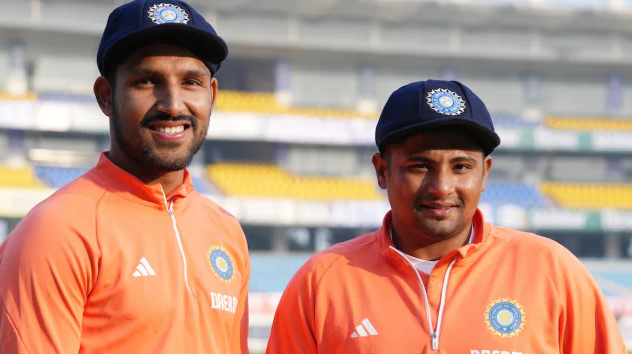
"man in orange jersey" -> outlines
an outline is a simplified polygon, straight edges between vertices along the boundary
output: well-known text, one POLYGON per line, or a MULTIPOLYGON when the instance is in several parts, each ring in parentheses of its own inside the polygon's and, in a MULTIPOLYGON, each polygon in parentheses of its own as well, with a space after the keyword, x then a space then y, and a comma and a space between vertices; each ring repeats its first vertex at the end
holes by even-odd
POLYGON ((560 245, 548 239, 531 234, 493 226, 484 221, 478 203, 492 165, 490 154, 500 143, 485 105, 470 89, 458 82, 430 80, 408 84, 395 91, 387 101, 376 128, 376 142, 380 152, 372 157, 380 187, 386 189, 391 207, 380 230, 334 246, 310 259, 294 276, 283 295, 275 315, 267 354, 322 353, 332 354, 379 353, 417 354, 423 353, 476 354, 620 354, 626 351, 612 313, 599 289, 580 261, 560 245))
POLYGON ((195 9, 181 1, 134 0, 114 10, 108 20, 99 48, 97 62, 102 75, 94 84, 95 96, 104 114, 110 117, 111 150, 102 154, 96 167, 60 190, 32 210, 0 247, 0 353, 62 354, 79 353, 247 353, 248 306, 247 297, 250 268, 246 240, 238 222, 223 209, 194 190, 187 167, 205 140, 218 85, 214 76, 228 52, 226 45, 213 28, 195 9))

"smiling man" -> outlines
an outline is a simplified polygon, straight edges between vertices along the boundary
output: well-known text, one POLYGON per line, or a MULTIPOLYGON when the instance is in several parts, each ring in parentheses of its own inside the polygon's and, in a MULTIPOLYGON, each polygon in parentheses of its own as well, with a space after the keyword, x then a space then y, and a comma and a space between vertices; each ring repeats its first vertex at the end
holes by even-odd
POLYGON ((485 221, 478 205, 492 165, 491 153, 501 143, 485 105, 470 89, 458 82, 429 80, 409 84, 398 89, 388 99, 376 127, 376 141, 379 151, 372 158, 379 186, 387 191, 391 208, 377 231, 334 246, 313 257, 295 275, 283 294, 274 319, 267 354, 313 353, 342 354, 392 353, 407 354, 430 353, 479 354, 624 354, 624 344, 612 313, 599 289, 579 260, 559 244, 536 235, 494 226, 485 221))
POLYGON ((0 353, 247 353, 248 310, 247 297, 250 269, 246 239, 238 222, 223 209, 195 191, 187 167, 204 142, 217 93, 218 82, 214 77, 228 53, 226 44, 199 13, 182 1, 135 0, 114 10, 108 20, 97 55, 97 64, 102 75, 93 86, 98 104, 110 121, 111 150, 102 154, 96 167, 60 190, 33 209, 0 247, 0 353))

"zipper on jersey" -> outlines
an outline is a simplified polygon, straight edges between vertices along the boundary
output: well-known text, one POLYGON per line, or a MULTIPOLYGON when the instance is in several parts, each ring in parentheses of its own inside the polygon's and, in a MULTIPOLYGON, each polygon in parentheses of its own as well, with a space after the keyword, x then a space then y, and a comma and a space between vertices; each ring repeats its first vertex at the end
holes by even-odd
MULTIPOLYGON (((184 277, 186 286, 189 293, 193 294, 188 283, 188 279, 187 262, 182 243, 180 234, 177 225, 176 219, 173 213, 173 201, 169 202, 167 201, 166 196, 163 188, 163 196, 166 208, 171 220, 173 229, 174 230, 177 241, 182 257, 184 268, 184 277)), ((161 188, 162 190, 162 185, 161 188)))
POLYGON ((393 250, 412 268, 416 275, 423 294, 424 302, 426 309, 426 315, 428 327, 430 333, 432 350, 437 351, 439 348, 439 339, 443 315, 445 303, 446 292, 451 271, 453 266, 456 261, 456 256, 450 263, 444 277, 439 307, 436 331, 432 323, 429 302, 426 290, 418 270, 414 266, 406 256, 406 255, 401 252, 392 246, 389 247, 393 250))

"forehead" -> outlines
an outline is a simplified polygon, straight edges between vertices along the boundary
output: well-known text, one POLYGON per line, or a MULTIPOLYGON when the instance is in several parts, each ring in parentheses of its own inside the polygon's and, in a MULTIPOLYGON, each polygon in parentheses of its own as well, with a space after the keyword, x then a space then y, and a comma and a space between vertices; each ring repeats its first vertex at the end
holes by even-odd
POLYGON ((477 153, 482 153, 482 149, 473 136, 463 129, 445 128, 435 129, 422 132, 409 136, 403 141, 399 143, 393 144, 391 150, 395 153, 402 155, 409 155, 432 151, 440 151, 444 153, 468 152, 477 153))
POLYGON ((127 71, 137 69, 138 67, 149 68, 156 70, 163 70, 171 72, 176 69, 191 70, 195 69, 202 70, 210 74, 208 67, 198 57, 188 50, 182 47, 170 44, 154 43, 144 46, 133 52, 119 67, 119 71, 127 71))

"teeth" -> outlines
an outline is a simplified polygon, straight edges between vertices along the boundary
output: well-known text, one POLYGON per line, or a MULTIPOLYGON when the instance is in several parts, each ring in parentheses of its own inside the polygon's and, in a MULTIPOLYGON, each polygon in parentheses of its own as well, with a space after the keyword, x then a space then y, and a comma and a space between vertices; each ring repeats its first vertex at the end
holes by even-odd
POLYGON ((158 127, 158 131, 169 134, 177 134, 183 132, 185 128, 184 129, 184 125, 180 125, 182 126, 172 127, 158 127))

